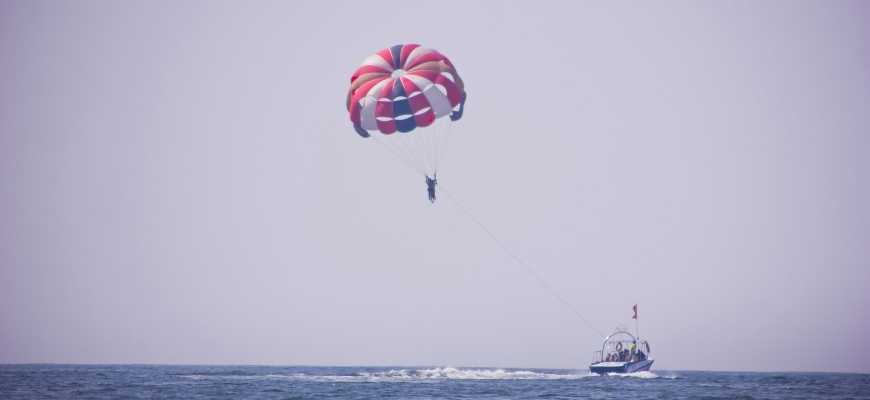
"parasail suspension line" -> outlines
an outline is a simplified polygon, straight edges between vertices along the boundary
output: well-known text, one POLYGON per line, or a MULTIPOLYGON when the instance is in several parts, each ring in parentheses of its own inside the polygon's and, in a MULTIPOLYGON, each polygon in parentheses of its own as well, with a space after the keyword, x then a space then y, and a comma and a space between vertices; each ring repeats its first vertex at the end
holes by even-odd
POLYGON ((384 142, 380 140, 377 136, 373 135, 371 137, 398 160, 408 168, 415 171, 420 174, 426 176, 426 172, 422 169, 414 164, 404 157, 402 157, 398 151, 384 142))
POLYGON ((599 330, 588 320, 570 303, 565 299, 537 272, 527 263, 513 252, 486 226, 474 215, 453 195, 443 185, 439 185, 442 193, 446 194, 463 214, 467 216, 484 231, 495 244, 519 266, 534 278, 541 288, 548 292, 553 298, 559 302, 569 310, 589 328, 601 336, 607 336, 603 332, 599 330))

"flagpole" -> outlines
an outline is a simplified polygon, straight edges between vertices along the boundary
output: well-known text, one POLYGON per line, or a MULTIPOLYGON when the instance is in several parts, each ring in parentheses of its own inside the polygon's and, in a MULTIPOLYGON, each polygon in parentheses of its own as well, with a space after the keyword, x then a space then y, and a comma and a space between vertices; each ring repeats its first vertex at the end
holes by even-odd
POLYGON ((640 340, 639 329, 639 317, 637 318, 635 318, 636 327, 636 331, 637 339, 640 340))

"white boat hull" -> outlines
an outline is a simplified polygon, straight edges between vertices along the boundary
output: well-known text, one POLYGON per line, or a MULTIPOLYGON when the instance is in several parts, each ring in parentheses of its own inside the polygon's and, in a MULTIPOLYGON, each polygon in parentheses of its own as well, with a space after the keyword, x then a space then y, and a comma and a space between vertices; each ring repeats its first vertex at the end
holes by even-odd
POLYGON ((644 371, 648 371, 653 363, 654 360, 650 359, 633 362, 601 362, 590 365, 590 371, 597 374, 616 373, 628 373, 644 371))

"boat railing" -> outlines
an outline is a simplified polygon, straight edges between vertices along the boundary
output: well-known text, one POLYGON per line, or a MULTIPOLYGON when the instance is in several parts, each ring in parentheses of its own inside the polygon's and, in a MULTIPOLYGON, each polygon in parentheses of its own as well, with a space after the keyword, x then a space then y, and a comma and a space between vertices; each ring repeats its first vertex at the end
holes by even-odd
POLYGON ((592 360, 592 364, 598 363, 603 361, 603 352, 600 350, 593 352, 592 360))

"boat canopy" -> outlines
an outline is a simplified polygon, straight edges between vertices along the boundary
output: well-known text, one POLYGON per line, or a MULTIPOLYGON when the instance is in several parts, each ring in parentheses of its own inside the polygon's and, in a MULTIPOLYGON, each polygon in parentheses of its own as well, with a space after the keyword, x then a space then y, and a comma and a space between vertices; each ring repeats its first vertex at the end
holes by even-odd
POLYGON ((605 338, 602 344, 602 349, 593 353, 592 364, 603 362, 634 362, 649 359, 650 351, 650 347, 648 341, 640 340, 630 333, 624 330, 618 330, 605 338))

